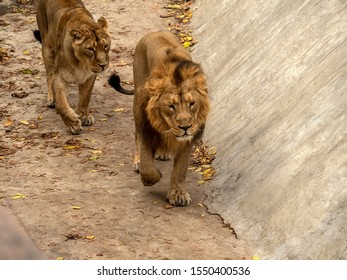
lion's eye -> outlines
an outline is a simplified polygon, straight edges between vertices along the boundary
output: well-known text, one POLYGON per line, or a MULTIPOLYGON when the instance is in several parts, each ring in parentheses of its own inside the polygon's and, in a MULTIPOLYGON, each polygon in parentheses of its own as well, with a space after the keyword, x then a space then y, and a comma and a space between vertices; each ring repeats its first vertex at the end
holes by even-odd
POLYGON ((172 104, 168 106, 170 109, 175 110, 175 105, 172 104))
POLYGON ((190 102, 189 105, 190 108, 194 106, 195 104, 195 102, 190 102))
POLYGON ((104 48, 105 50, 109 49, 109 45, 105 45, 104 48))

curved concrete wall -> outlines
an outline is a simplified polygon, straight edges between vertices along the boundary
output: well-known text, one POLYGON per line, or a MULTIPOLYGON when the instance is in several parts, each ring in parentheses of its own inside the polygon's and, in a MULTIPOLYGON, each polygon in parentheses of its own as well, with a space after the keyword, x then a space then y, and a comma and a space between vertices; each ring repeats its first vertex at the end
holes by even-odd
POLYGON ((347 147, 346 142, 347 120, 347 0, 291 0, 287 1, 273 0, 210 0, 197 2, 194 6, 194 37, 198 42, 193 53, 194 59, 202 64, 208 77, 213 109, 207 128, 205 137, 209 145, 216 145, 218 152, 215 164, 219 175, 210 183, 207 203, 211 211, 218 213, 234 228, 239 237, 249 241, 260 258, 271 259, 347 259, 347 147))

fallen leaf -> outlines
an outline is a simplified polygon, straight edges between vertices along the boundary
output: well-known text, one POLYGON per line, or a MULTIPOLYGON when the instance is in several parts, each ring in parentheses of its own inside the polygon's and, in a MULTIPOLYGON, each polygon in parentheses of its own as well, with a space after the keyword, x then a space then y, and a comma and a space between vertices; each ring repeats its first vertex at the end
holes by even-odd
POLYGON ((56 260, 64 260, 64 257, 57 257, 56 260))
POLYGON ((191 46, 191 42, 187 41, 183 43, 183 47, 185 48, 189 48, 191 46))
POLYGON ((83 207, 77 206, 72 206, 72 209, 77 210, 79 210, 83 207))
POLYGON ((201 185, 205 183, 207 181, 200 180, 199 182, 198 180, 198 185, 201 185))
POLYGON ((25 55, 28 55, 30 53, 28 52, 30 51, 27 50, 23 51, 24 56, 25 55))
POLYGON ((19 122, 25 125, 29 125, 29 122, 25 120, 22 120, 19 122))
POLYGON ((81 147, 79 146, 70 145, 68 146, 63 147, 64 150, 69 150, 78 149, 81 147))
POLYGON ((85 239, 92 240, 96 239, 95 238, 95 236, 89 235, 87 236, 82 237, 85 239))
POLYGON ((90 161, 94 161, 98 159, 100 157, 97 155, 92 155, 89 159, 90 161))
POLYGON ((13 121, 11 120, 6 120, 8 121, 4 122, 4 126, 12 126, 13 125, 13 121))
POLYGON ((168 5, 163 8, 170 9, 181 9, 181 6, 176 4, 174 5, 168 5))
POLYGON ((123 108, 118 108, 112 111, 116 112, 123 112, 126 110, 123 108))
POLYGON ((16 193, 15 196, 12 197, 12 199, 24 199, 26 196, 22 194, 18 193, 16 193))
POLYGON ((259 260, 261 259, 257 256, 252 256, 252 258, 250 259, 255 260, 259 260))
POLYGON ((174 207, 174 206, 168 203, 167 203, 162 206, 166 209, 170 209, 174 207))

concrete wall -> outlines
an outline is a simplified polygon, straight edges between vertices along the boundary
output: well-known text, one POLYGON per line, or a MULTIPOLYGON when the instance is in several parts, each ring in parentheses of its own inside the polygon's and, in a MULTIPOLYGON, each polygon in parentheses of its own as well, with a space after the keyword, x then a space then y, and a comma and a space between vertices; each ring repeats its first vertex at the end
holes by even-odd
POLYGON ((347 147, 346 143, 347 117, 347 0, 256 0, 198 0, 193 7, 195 38, 198 42, 193 53, 194 59, 202 64, 208 77, 213 109, 205 136, 208 144, 216 146, 218 151, 215 163, 219 175, 210 183, 207 203, 211 211, 219 214, 233 227, 240 238, 248 240, 254 249, 254 253, 265 259, 347 259, 347 147))

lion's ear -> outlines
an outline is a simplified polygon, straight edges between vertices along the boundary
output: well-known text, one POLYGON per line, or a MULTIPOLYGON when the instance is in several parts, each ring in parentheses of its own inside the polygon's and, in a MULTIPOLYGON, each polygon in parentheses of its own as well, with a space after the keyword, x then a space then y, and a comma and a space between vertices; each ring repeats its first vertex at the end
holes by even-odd
POLYGON ((98 20, 97 22, 104 31, 107 32, 108 28, 108 23, 105 17, 101 16, 98 20))

